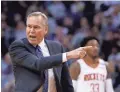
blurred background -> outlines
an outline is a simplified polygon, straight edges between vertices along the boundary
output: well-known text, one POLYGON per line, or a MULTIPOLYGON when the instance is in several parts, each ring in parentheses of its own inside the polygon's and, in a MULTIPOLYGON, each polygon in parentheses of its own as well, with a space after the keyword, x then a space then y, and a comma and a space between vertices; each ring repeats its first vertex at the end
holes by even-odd
MULTIPOLYGON (((83 38, 89 36, 93 36, 99 39, 100 41, 100 57, 104 59, 107 62, 112 61, 114 66, 113 82, 113 86, 115 90, 115 92, 120 92, 120 1, 68 1, 18 1, 2 1, 1 4, 1 56, 1 87, 2 92, 13 92, 14 86, 14 78, 12 68, 11 60, 8 52, 8 48, 9 46, 14 40, 19 39, 26 37, 25 31, 26 25, 26 16, 30 13, 34 11, 40 11, 44 13, 48 16, 49 32, 46 38, 52 40, 59 41, 64 47, 66 51, 68 51, 76 48, 80 46, 80 43, 83 38)), ((69 61, 69 65, 73 62, 69 61)))

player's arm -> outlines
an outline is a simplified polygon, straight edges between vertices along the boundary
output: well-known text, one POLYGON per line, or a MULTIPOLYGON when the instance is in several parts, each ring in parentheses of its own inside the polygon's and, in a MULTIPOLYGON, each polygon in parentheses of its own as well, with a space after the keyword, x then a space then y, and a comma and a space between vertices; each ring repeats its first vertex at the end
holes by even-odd
POLYGON ((110 62, 106 64, 107 74, 107 78, 105 82, 105 83, 106 88, 105 86, 106 90, 105 88, 106 92, 114 92, 113 85, 112 86, 112 81, 111 77, 112 79, 112 74, 114 71, 114 67, 112 62, 110 60, 110 62))
POLYGON ((76 85, 77 79, 80 73, 80 66, 78 62, 73 62, 75 63, 72 63, 69 69, 70 73, 70 75, 72 79, 74 90, 76 90, 76 85))

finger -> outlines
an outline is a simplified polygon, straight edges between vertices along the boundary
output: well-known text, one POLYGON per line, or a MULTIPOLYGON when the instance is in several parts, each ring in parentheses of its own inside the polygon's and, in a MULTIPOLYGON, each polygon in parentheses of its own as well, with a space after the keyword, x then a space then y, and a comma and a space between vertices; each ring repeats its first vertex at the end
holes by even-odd
POLYGON ((86 51, 87 50, 93 49, 93 47, 91 46, 84 46, 86 47, 81 47, 82 49, 86 51))
POLYGON ((86 46, 84 47, 80 47, 75 50, 84 50, 94 48, 91 46, 86 46))

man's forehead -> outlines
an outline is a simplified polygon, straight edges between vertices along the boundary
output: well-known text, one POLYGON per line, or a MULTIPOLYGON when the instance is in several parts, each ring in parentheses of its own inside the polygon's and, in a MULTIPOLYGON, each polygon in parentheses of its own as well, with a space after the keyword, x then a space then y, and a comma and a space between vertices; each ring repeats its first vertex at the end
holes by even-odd
POLYGON ((26 23, 29 24, 38 24, 36 25, 41 24, 42 24, 43 20, 44 19, 40 19, 42 18, 40 17, 33 16, 28 18, 26 23))

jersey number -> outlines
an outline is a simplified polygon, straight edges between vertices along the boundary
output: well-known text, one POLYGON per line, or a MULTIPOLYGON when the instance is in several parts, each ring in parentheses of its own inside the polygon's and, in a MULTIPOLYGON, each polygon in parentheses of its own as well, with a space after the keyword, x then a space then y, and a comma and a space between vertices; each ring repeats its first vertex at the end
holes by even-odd
POLYGON ((90 84, 91 90, 91 92, 99 92, 99 84, 97 84, 92 83, 90 84))

